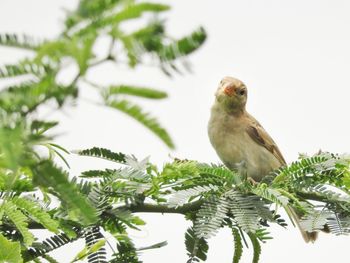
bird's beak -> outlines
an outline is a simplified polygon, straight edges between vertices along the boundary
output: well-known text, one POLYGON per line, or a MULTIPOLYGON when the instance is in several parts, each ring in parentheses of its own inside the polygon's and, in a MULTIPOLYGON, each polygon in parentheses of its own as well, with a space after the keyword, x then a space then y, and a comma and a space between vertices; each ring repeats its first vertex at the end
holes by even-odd
POLYGON ((224 92, 227 96, 232 97, 233 96, 235 92, 233 87, 229 86, 224 89, 224 92))

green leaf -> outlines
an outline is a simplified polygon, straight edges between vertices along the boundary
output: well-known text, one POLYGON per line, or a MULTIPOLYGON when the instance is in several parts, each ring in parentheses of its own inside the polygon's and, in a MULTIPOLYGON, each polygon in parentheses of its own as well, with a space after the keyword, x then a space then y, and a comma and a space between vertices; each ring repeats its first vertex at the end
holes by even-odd
POLYGON ((80 233, 74 237, 72 238, 68 237, 65 233, 60 233, 62 234, 55 235, 45 239, 41 242, 34 242, 28 250, 24 251, 23 252, 22 254, 25 262, 29 261, 34 260, 39 257, 46 257, 44 256, 49 254, 48 253, 52 251, 60 248, 65 245, 75 241, 80 238, 82 238, 82 233, 80 233))
POLYGON ((232 233, 234 240, 234 250, 233 263, 239 263, 240 260, 242 256, 243 252, 243 248, 242 239, 239 232, 236 228, 232 228, 232 233))
POLYGON ((162 241, 164 242, 160 242, 149 246, 137 248, 137 251, 142 251, 152 249, 157 249, 165 246, 169 244, 168 243, 167 241, 162 241))
POLYGON ((57 63, 61 63, 65 57, 69 57, 75 60, 79 68, 80 75, 84 75, 89 66, 90 59, 94 57, 92 48, 98 35, 94 32, 90 32, 80 37, 76 36, 69 38, 60 38, 56 40, 43 44, 40 48, 37 53, 34 62, 41 63, 49 58, 57 63))
POLYGON ((117 247, 118 252, 113 255, 114 257, 111 262, 122 263, 126 262, 131 263, 141 263, 143 262, 138 259, 138 255, 137 250, 134 245, 132 241, 128 236, 126 233, 121 235, 116 236, 117 242, 118 240, 117 247))
POLYGON ((22 62, 22 63, 10 65, 5 65, 0 68, 0 78, 7 78, 31 74, 39 77, 43 75, 46 71, 45 67, 42 66, 34 63, 28 62, 22 62))
POLYGON ((46 132, 48 130, 58 125, 58 122, 56 121, 52 121, 50 122, 48 121, 34 120, 31 125, 31 130, 38 134, 42 134, 46 132))
POLYGON ((200 27, 200 28, 189 35, 189 36, 181 38, 181 39, 173 42, 172 44, 164 46, 158 51, 159 57, 160 55, 161 60, 168 61, 176 59, 180 57, 185 56, 193 52, 199 48, 204 42, 207 36, 206 32, 205 32, 204 28, 200 27))
POLYGON ((19 36, 15 34, 0 34, 0 45, 11 47, 19 48, 24 49, 35 50, 40 46, 38 42, 34 41, 33 38, 26 35, 23 35, 19 36))
POLYGON ((189 199, 191 199, 199 196, 209 192, 214 192, 218 190, 218 187, 210 184, 208 185, 196 185, 192 187, 177 191, 170 197, 168 204, 171 207, 176 207, 181 206, 189 202, 189 199))
POLYGON ((207 200, 205 200, 196 215, 196 219, 194 223, 194 231, 195 235, 199 238, 209 238, 213 236, 217 233, 218 229, 222 227, 222 224, 229 210, 229 204, 225 197, 210 196, 207 200))
POLYGON ((115 7, 116 4, 120 3, 120 0, 81 0, 78 7, 77 12, 78 15, 84 18, 90 18, 90 17, 99 15, 104 13, 115 7))
POLYGON ((33 234, 29 231, 28 227, 27 218, 17 207, 13 202, 9 201, 8 201, 3 204, 3 208, 6 216, 8 217, 10 221, 12 221, 15 226, 19 231, 23 237, 23 242, 27 245, 31 245, 34 240, 34 238, 33 234))
POLYGON ((112 95, 118 95, 120 94, 136 96, 145 98, 154 99, 162 99, 167 98, 167 93, 159 90, 141 87, 126 85, 120 85, 116 86, 112 86, 107 89, 105 95, 106 96, 108 97, 112 95))
POLYGON ((129 36, 121 36, 120 39, 126 51, 128 59, 128 65, 132 68, 134 68, 141 60, 142 51, 138 48, 137 49, 137 44, 133 38, 129 36))
POLYGON ((188 263, 198 261, 198 259, 203 260, 201 261, 206 261, 207 257, 208 247, 209 249, 208 244, 206 240, 204 238, 200 238, 196 237, 194 231, 192 227, 190 227, 185 234, 185 244, 187 252, 187 254, 189 257, 188 263))
POLYGON ((64 162, 68 169, 70 166, 68 162, 65 158, 60 152, 61 151, 62 151, 67 154, 70 154, 70 152, 61 146, 53 143, 47 143, 43 145, 48 148, 50 155, 50 157, 52 157, 56 155, 64 162))
POLYGON ((112 176, 119 171, 117 170, 113 169, 108 169, 104 170, 93 170, 83 171, 80 176, 80 177, 85 178, 102 178, 106 179, 111 177, 112 176))
POLYGON ((64 56, 68 54, 73 44, 72 41, 63 38, 59 38, 59 39, 51 41, 49 41, 45 43, 37 50, 34 62, 39 63, 43 62, 43 58, 45 58, 50 57, 52 61, 59 62, 64 56))
POLYGON ((126 20, 133 19, 140 17, 144 12, 154 12, 158 13, 159 12, 167 11, 171 8, 170 7, 169 5, 153 3, 145 2, 142 3, 127 5, 126 8, 119 12, 115 15, 108 18, 106 19, 111 23, 119 23, 126 20))
POLYGON ((273 184, 277 185, 283 183, 283 182, 288 180, 295 179, 295 180, 299 178, 305 179, 304 176, 310 174, 310 172, 315 171, 315 167, 322 165, 328 158, 324 154, 320 154, 312 157, 302 158, 301 160, 294 162, 288 166, 280 168, 280 169, 275 172, 276 177, 275 178, 273 182, 273 184))
MULTIPOLYGON (((24 125, 20 124, 16 124, 15 127, 0 127, 0 147, 1 151, 0 158, 0 167, 9 169, 13 171, 17 171, 23 160, 22 160, 25 149, 23 144, 25 131, 24 130, 24 125)), ((14 181, 7 187, 12 188, 14 181)))
POLYGON ((56 220, 52 219, 50 215, 46 212, 36 203, 28 199, 23 198, 19 197, 15 197, 10 201, 12 202, 18 207, 23 210, 27 212, 30 216, 32 218, 37 222, 41 224, 47 229, 52 232, 57 233, 59 232, 58 228, 59 224, 56 220))
POLYGON ((81 76, 85 74, 89 66, 89 60, 94 57, 93 51, 92 49, 98 35, 94 33, 90 33, 90 34, 85 35, 83 39, 77 38, 78 39, 74 38, 72 40, 72 45, 70 45, 70 49, 68 51, 68 55, 72 56, 76 61, 79 67, 80 72, 81 76))
POLYGON ((135 19, 140 17, 146 12, 150 12, 157 13, 169 10, 171 8, 167 5, 154 3, 142 2, 144 3, 132 4, 128 5, 123 9, 117 13, 95 20, 82 29, 75 34, 78 35, 84 35, 88 32, 95 32, 99 29, 108 26, 116 25, 120 23, 131 19, 135 19))
POLYGON ((251 233, 248 233, 248 235, 250 239, 253 246, 253 249, 254 251, 252 263, 258 263, 259 261, 260 256, 261 252, 261 247, 259 242, 255 234, 251 233))
POLYGON ((229 170, 229 169, 223 166, 214 166, 214 167, 207 165, 202 165, 201 164, 200 169, 201 174, 207 174, 213 177, 215 177, 214 176, 225 180, 230 186, 233 185, 239 185, 242 183, 242 179, 240 175, 237 172, 229 170))
MULTIPOLYGON (((332 213, 327 219, 327 225, 331 233, 332 233, 338 236, 339 235, 348 235, 350 232, 350 218, 349 216, 345 216, 337 213, 332 213)), ((321 228, 324 229, 324 228, 325 227, 321 228)))
POLYGON ((21 256, 21 246, 19 242, 12 242, 7 239, 1 234, 0 235, 0 262, 15 263, 19 263, 23 262, 23 260, 21 256))
POLYGON ((162 41, 165 37, 164 32, 165 34, 165 30, 163 22, 158 20, 155 20, 150 23, 146 26, 126 36, 127 37, 142 44, 143 47, 148 51, 157 51, 161 49, 163 45, 162 41))
POLYGON ((87 257, 92 254, 96 252, 105 245, 106 241, 105 239, 100 239, 102 240, 99 240, 91 246, 90 247, 88 246, 84 247, 75 257, 73 261, 71 261, 72 263, 78 261, 85 259, 87 257))
POLYGON ((96 157, 119 163, 125 163, 126 161, 126 155, 120 152, 119 153, 113 152, 107 149, 103 148, 94 147, 92 148, 83 150, 73 151, 75 153, 82 156, 87 156, 96 157))
POLYGON ((60 108, 66 100, 70 97, 77 98, 77 86, 63 86, 56 83, 53 75, 47 75, 38 82, 24 82, 14 86, 12 86, 0 92, 0 108, 4 109, 8 112, 19 112, 24 116, 31 112, 35 111, 38 107, 46 102, 51 99, 55 99, 60 108))
POLYGON ((239 227, 247 233, 254 232, 259 229, 260 225, 259 224, 259 216, 258 212, 256 208, 256 203, 259 203, 259 199, 255 196, 251 196, 245 195, 235 190, 231 190, 226 193, 229 201, 230 199, 229 206, 230 210, 234 218, 233 219, 238 225, 239 227))
POLYGON ((252 189, 252 193, 253 193, 258 196, 260 196, 265 199, 269 200, 282 206, 284 206, 288 205, 289 201, 289 198, 285 196, 280 192, 276 189, 269 187, 268 187, 264 184, 260 184, 262 185, 259 185, 255 188, 252 189))
POLYGON ((160 125, 156 119, 152 117, 147 113, 144 113, 140 107, 126 100, 118 100, 107 102, 107 106, 109 106, 115 109, 117 109, 123 112, 136 120, 142 124, 146 127, 161 139, 168 147, 172 149, 174 148, 174 144, 171 138, 166 130, 162 127, 160 125))
POLYGON ((255 234, 258 239, 259 240, 264 243, 268 240, 273 239, 270 235, 270 234, 267 230, 262 228, 263 229, 258 229, 255 233, 255 234))
POLYGON ((76 186, 69 182, 67 174, 60 169, 55 166, 50 160, 44 160, 38 166, 33 167, 34 177, 34 182, 39 185, 43 187, 49 188, 53 188, 61 200, 69 206, 72 210, 71 212, 75 211, 80 219, 76 218, 75 220, 81 220, 82 223, 87 225, 93 223, 97 221, 97 212, 95 208, 91 205, 83 195, 79 193, 76 186))

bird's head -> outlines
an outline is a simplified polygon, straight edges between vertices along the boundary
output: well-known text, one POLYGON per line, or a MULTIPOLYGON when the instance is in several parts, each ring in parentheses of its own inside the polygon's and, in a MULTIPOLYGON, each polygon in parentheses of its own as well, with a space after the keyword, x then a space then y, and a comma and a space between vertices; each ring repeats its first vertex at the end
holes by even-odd
POLYGON ((230 112, 235 112, 244 111, 247 100, 247 89, 244 83, 236 78, 230 77, 224 77, 220 82, 217 90, 215 94, 217 102, 224 107, 224 109, 230 112))

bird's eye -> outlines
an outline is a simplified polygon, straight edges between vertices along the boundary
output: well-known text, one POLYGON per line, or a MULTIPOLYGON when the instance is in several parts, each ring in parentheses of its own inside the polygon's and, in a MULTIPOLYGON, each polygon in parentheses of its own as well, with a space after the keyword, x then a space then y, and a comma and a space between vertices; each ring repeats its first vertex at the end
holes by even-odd
POLYGON ((245 95, 245 89, 240 89, 237 93, 241 96, 245 95))

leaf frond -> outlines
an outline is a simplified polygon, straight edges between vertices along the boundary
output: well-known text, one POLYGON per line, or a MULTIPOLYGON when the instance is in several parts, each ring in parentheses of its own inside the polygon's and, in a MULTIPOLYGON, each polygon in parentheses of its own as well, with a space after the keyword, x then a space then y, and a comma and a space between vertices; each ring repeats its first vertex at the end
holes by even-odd
POLYGON ((11 221, 21 234, 23 238, 23 242, 27 245, 31 245, 33 243, 34 239, 34 238, 33 234, 29 231, 28 226, 28 222, 27 224, 28 219, 14 203, 10 201, 6 201, 3 205, 4 212, 7 217, 11 221))
POLYGON ((0 34, 0 45, 11 47, 20 48, 22 49, 35 50, 40 46, 40 43, 39 42, 34 40, 35 39, 31 37, 26 35, 22 35, 20 36, 16 34, 0 34))
POLYGON ((170 136, 166 130, 159 124, 157 120, 149 115, 149 114, 142 111, 141 107, 126 100, 115 100, 113 101, 107 102, 107 105, 124 113, 138 121, 138 122, 142 124, 160 138, 168 147, 173 149, 174 148, 174 144, 170 136))
POLYGON ((41 224, 47 229, 51 231, 51 232, 58 233, 58 229, 59 225, 57 221, 51 218, 51 216, 45 211, 40 207, 39 207, 37 203, 28 199, 23 198, 19 197, 14 197, 11 201, 19 208, 25 211, 32 218, 37 222, 41 224))
POLYGON ((193 52, 199 48, 204 42, 207 36, 205 29, 201 27, 200 28, 196 30, 189 35, 169 45, 165 46, 162 47, 158 52, 159 56, 162 61, 170 61, 187 55, 193 52))
POLYGON ((34 181, 40 186, 53 189, 64 203, 68 205, 74 210, 78 213, 82 220, 82 223, 89 224, 96 222, 97 218, 97 212, 94 207, 90 204, 74 185, 69 182, 67 174, 60 169, 55 166, 51 161, 45 160, 39 165, 38 165, 33 169, 34 173, 34 181))
POLYGON ((259 215, 256 209, 256 203, 260 201, 254 196, 250 196, 244 195, 239 192, 231 190, 225 194, 229 201, 228 206, 233 216, 233 219, 241 229, 247 233, 253 233, 260 228, 259 221, 259 215))
POLYGON ((24 257, 25 261, 28 261, 36 259, 34 258, 42 257, 48 254, 48 253, 61 247, 72 242, 73 242, 82 237, 82 234, 78 232, 78 235, 74 238, 72 238, 68 237, 65 233, 57 234, 59 235, 54 235, 48 238, 41 242, 34 242, 30 248, 24 253, 24 257))
POLYGON ((109 96, 122 95, 129 95, 134 96, 151 99, 162 99, 167 98, 167 94, 166 92, 154 89, 142 87, 133 86, 129 85, 119 85, 117 86, 112 86, 107 89, 104 94, 104 96, 111 97, 109 96))
POLYGON ((257 239, 256 235, 252 233, 248 233, 248 235, 251 241, 253 247, 254 253, 253 251, 253 256, 252 263, 258 263, 261 253, 261 246, 258 239, 257 239))
POLYGON ((229 203, 225 197, 218 197, 214 195, 205 200, 203 204, 196 215, 196 219, 194 223, 194 232, 197 238, 203 238, 207 239, 215 235, 218 230, 222 225, 227 213, 229 210, 229 203))
POLYGON ((188 202, 189 200, 194 198, 205 193, 218 191, 218 187, 216 186, 211 185, 205 186, 198 185, 198 186, 193 187, 175 192, 170 198, 169 201, 169 206, 174 207, 181 206, 188 202))
POLYGON ((233 228, 231 229, 234 241, 234 248, 233 263, 239 263, 243 253, 243 248, 242 239, 240 233, 236 228, 233 228))
POLYGON ((199 238, 195 235, 194 230, 191 226, 186 232, 185 235, 185 244, 187 252, 189 259, 186 263, 199 262, 199 260, 206 261, 207 257, 208 247, 209 249, 207 241, 203 238, 199 238))
POLYGON ((82 156, 86 156, 97 157, 112 161, 119 163, 125 163, 126 161, 126 155, 122 153, 119 153, 113 152, 110 150, 103 148, 93 147, 93 148, 82 150, 76 151, 72 151, 75 153, 82 156))

